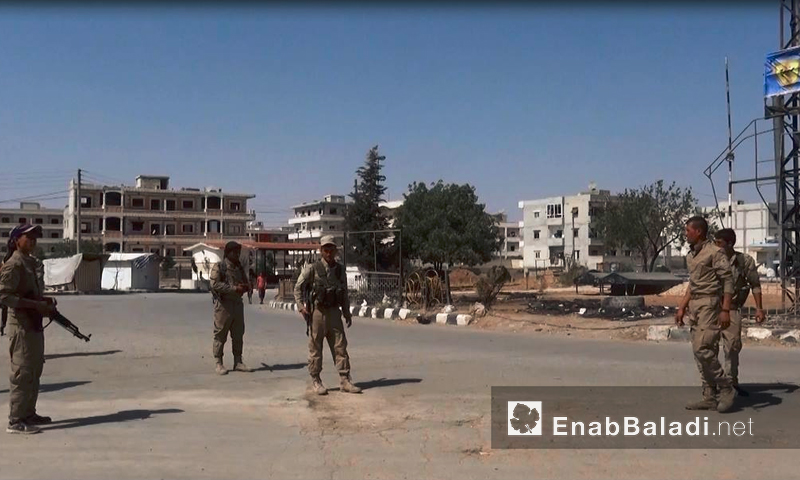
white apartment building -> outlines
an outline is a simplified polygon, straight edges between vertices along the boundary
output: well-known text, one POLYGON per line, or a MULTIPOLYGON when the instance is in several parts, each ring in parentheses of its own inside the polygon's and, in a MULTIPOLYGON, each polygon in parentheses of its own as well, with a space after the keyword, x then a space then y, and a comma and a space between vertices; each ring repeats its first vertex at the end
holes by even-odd
POLYGON ((503 212, 493 215, 498 221, 499 235, 503 240, 500 250, 497 254, 498 257, 506 259, 519 259, 523 257, 523 250, 524 242, 522 239, 522 232, 524 221, 516 222, 509 222, 507 214, 503 212))
POLYGON ((324 235, 334 235, 339 241, 343 240, 345 216, 348 203, 344 195, 327 195, 321 200, 316 200, 292 207, 294 211, 294 217, 288 220, 289 225, 294 227, 294 233, 290 233, 288 237, 290 241, 302 241, 306 242, 312 239, 318 239, 324 235))
MULTIPOLYGON (((777 271, 780 257, 778 239, 780 229, 764 203, 746 203, 740 201, 732 206, 732 222, 727 216, 727 204, 720 204, 721 218, 716 212, 716 208, 712 206, 702 208, 703 212, 708 214, 710 222, 719 229, 724 228, 732 228, 736 234, 737 239, 735 249, 752 256, 760 267, 767 269, 777 271)), ((685 255, 688 251, 688 246, 684 246, 681 252, 685 255)), ((776 207, 774 204, 770 206, 774 211, 776 207)))
POLYGON ((605 251, 603 240, 597 236, 592 227, 592 220, 611 193, 606 190, 599 190, 591 184, 589 191, 570 196, 560 196, 519 202, 519 206, 523 211, 522 232, 520 245, 523 253, 523 269, 541 269, 553 267, 564 267, 570 259, 591 269, 602 270, 605 259, 605 251))
POLYGON ((7 243, 11 230, 18 225, 27 223, 42 226, 43 236, 36 244, 47 254, 55 251, 55 245, 64 242, 63 232, 64 214, 63 209, 42 208, 39 203, 29 202, 22 202, 18 208, 0 208, 0 258, 7 252, 7 243))

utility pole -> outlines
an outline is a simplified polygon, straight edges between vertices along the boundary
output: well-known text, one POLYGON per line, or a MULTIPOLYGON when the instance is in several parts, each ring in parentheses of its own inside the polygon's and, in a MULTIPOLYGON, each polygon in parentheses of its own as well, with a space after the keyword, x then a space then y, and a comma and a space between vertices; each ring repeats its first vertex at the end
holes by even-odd
POLYGON ((81 169, 78 169, 77 173, 77 177, 76 200, 77 206, 76 213, 77 211, 76 220, 76 232, 77 230, 76 239, 76 253, 79 254, 81 253, 81 187, 82 173, 81 169))
POLYGON ((727 110, 728 136, 728 152, 727 156, 728 168, 728 218, 729 228, 734 228, 733 218, 732 203, 733 178, 732 169, 734 157, 732 149, 732 137, 731 114, 731 106, 730 97, 729 78, 728 59, 726 55, 725 60, 726 86, 727 110))

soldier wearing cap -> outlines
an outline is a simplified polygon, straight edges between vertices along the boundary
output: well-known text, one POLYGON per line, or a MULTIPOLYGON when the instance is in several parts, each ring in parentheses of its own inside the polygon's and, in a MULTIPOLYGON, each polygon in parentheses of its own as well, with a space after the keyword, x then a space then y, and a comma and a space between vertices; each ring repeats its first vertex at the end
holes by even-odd
POLYGON ((44 287, 44 270, 42 262, 32 256, 38 238, 42 237, 42 227, 26 224, 18 226, 11 231, 8 243, 8 250, 0 270, 0 304, 7 308, 9 316, 8 328, 10 360, 9 423, 6 432, 16 434, 28 434, 40 432, 38 425, 51 423, 51 418, 37 415, 36 408, 41 376, 44 364, 44 346, 43 317, 53 314, 55 309, 55 299, 43 297, 44 287))
POLYGON ((340 388, 342 392, 358 393, 362 390, 353 384, 350 375, 350 362, 347 350, 347 341, 342 320, 344 316, 348 329, 352 324, 352 316, 350 312, 345 267, 336 260, 337 247, 333 236, 322 236, 320 244, 321 259, 304 267, 296 283, 294 291, 295 300, 303 317, 311 315, 309 338, 309 353, 308 368, 312 381, 313 391, 320 396, 328 393, 321 380, 323 342, 327 340, 340 377, 340 388), (303 292, 306 288, 312 288, 311 305, 305 304, 303 292))
POLYGON ((216 362, 215 370, 220 376, 229 373, 223 363, 224 348, 229 332, 231 337, 235 371, 249 372, 253 371, 245 365, 242 359, 243 349, 243 337, 245 332, 243 294, 251 289, 244 269, 240 262, 241 245, 236 242, 232 241, 226 244, 224 250, 224 258, 212 268, 210 275, 210 285, 214 301, 214 329, 213 352, 216 362))

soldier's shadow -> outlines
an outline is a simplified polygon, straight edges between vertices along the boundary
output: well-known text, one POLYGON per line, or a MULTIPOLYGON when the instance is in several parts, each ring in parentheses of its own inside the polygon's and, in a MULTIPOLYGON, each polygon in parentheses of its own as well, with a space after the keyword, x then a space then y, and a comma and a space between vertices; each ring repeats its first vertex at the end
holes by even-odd
POLYGON ((741 384, 740 387, 748 392, 749 396, 737 396, 733 408, 730 412, 738 412, 747 409, 759 410, 779 405, 783 402, 783 396, 794 393, 800 386, 794 384, 782 383, 762 384, 741 384), (782 393, 786 395, 779 396, 774 393, 782 393))
MULTIPOLYGON (((46 384, 41 384, 39 389, 39 393, 43 393, 54 392, 74 387, 85 385, 91 383, 91 381, 71 381, 67 382, 46 384)), ((4 394, 9 392, 9 389, 0 390, 0 394, 4 394)))
POLYGON ((183 413, 185 410, 177 409, 143 410, 129 410, 121 411, 111 414, 77 418, 55 421, 48 425, 42 427, 43 430, 57 430, 111 423, 116 423, 137 420, 149 419, 152 415, 172 413, 183 413))
MULTIPOLYGON (((354 384, 364 390, 375 388, 387 387, 410 383, 419 383, 423 380, 419 378, 395 378, 393 379, 381 378, 373 380, 362 382, 354 382, 354 384)), ((339 386, 327 389, 330 391, 340 391, 339 386)))
POLYGON ((293 370, 305 368, 307 365, 307 363, 281 364, 269 365, 265 363, 261 363, 261 367, 253 369, 253 372, 266 371, 275 372, 273 371, 293 370))

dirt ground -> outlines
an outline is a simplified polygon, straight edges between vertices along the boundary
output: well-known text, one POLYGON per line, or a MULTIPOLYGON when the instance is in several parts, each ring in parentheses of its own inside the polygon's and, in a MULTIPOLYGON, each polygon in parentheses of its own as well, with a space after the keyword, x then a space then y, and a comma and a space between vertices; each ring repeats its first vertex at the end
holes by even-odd
MULTIPOLYGON (((645 341, 648 327, 654 325, 674 325, 673 315, 631 321, 625 320, 611 320, 599 318, 588 318, 575 314, 562 315, 558 314, 543 315, 528 313, 527 305, 537 294, 540 299, 553 300, 600 299, 604 297, 596 287, 579 287, 577 295, 574 288, 549 288, 543 291, 527 291, 514 288, 504 289, 485 317, 474 319, 471 326, 478 329, 517 332, 532 332, 551 336, 638 341, 645 341)), ((681 299, 680 295, 645 295, 646 306, 664 306, 676 308, 681 299)), ((453 293, 454 301, 459 312, 467 312, 476 300, 474 293, 465 290, 453 293)), ((768 316, 775 313, 775 308, 780 307, 781 295, 764 295, 764 304, 768 316)), ((774 339, 759 341, 743 338, 745 344, 792 346, 774 339)), ((745 317, 745 327, 756 325, 753 319, 745 317)), ((746 305, 755 308, 751 296, 746 305)), ((769 319, 765 325, 769 326, 771 322, 769 319)))

